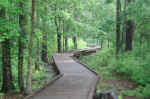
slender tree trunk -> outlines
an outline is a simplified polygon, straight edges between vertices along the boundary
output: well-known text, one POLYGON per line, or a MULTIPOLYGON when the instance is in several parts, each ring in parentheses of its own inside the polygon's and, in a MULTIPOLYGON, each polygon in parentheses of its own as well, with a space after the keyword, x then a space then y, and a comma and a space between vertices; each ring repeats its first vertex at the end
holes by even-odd
POLYGON ((24 92, 24 81, 23 72, 23 68, 24 54, 24 46, 20 38, 19 39, 19 46, 18 59, 18 82, 19 88, 21 92, 24 92))
POLYGON ((43 37, 42 48, 42 61, 47 63, 48 61, 48 50, 47 52, 48 48, 47 45, 48 47, 47 41, 47 37, 48 39, 47 33, 43 33, 43 37))
MULTIPOLYGON (((12 78, 11 63, 11 51, 10 44, 10 40, 5 38, 3 42, 2 43, 2 87, 1 91, 5 93, 7 93, 13 89, 14 89, 13 79, 12 78)), ((6 15, 5 10, 3 7, 1 10, 0 8, 0 18, 5 19, 6 19, 6 15)), ((4 33, 5 32, 0 30, 0 33, 4 33)), ((8 30, 5 30, 6 34, 8 30)))
MULTIPOLYGON (((43 23, 44 29, 43 37, 42 48, 42 61, 46 62, 47 64, 48 60, 48 40, 47 42, 48 38, 48 35, 46 30, 47 22, 47 18, 46 18, 44 19, 43 20, 44 25, 43 23)), ((48 10, 46 6, 45 9, 45 16, 47 16, 48 10)))
POLYGON ((64 33, 63 31, 62 38, 62 52, 66 51, 64 49, 64 33))
POLYGON ((32 59, 32 55, 33 41, 34 27, 34 17, 35 9, 35 5, 34 7, 35 2, 36 1, 32 0, 32 29, 30 34, 30 38, 29 41, 30 39, 29 46, 29 51, 28 64, 28 69, 27 78, 26 87, 27 85, 26 92, 27 94, 31 94, 32 92, 32 75, 31 71, 32 59))
POLYGON ((108 38, 108 48, 110 48, 110 40, 108 38))
POLYGON ((96 45, 97 44, 98 45, 99 40, 97 39, 96 45))
POLYGON ((133 38, 134 26, 133 22, 130 20, 128 20, 127 23, 127 27, 126 31, 127 29, 126 40, 126 46, 125 51, 131 51, 132 49, 132 44, 133 38))
POLYGON ((68 38, 69 37, 65 36, 65 51, 68 51, 68 38))
MULTIPOLYGON (((19 44, 19 48, 18 51, 19 49, 18 56, 18 82, 19 88, 21 92, 24 92, 24 83, 23 72, 23 68, 24 54, 25 43, 24 43, 26 32, 26 25, 25 27, 26 23, 26 17, 25 19, 26 16, 22 14, 19 16, 19 22, 20 28, 21 30, 19 39, 18 44, 19 44)), ((20 7, 23 7, 24 10, 24 4, 22 1, 20 4, 20 7)))
MULTIPOLYGON (((125 51, 131 51, 132 49, 133 33, 134 33, 134 24, 132 20, 126 20, 126 38, 125 47, 125 51)), ((136 1, 134 0, 127 0, 127 5, 130 3, 136 1)))
MULTIPOLYGON (((61 37, 60 28, 60 17, 59 16, 55 16, 54 21, 56 26, 57 38, 57 45, 58 53, 61 53, 62 51, 61 37)), ((60 9, 57 8, 57 4, 55 4, 55 12, 60 9)))
POLYGON ((35 70, 38 70, 40 67, 40 53, 41 55, 40 50, 40 41, 38 37, 37 39, 37 45, 36 56, 37 54, 36 59, 35 66, 35 70))
POLYGON ((63 18, 63 53, 65 50, 65 27, 64 24, 65 26, 64 20, 63 18))
POLYGON ((121 20, 120 16, 121 12, 120 11, 121 7, 121 3, 120 0, 117 0, 117 7, 116 12, 117 10, 116 17, 116 54, 118 54, 120 50, 120 32, 121 22, 120 22, 121 20))
POLYGON ((61 37, 60 33, 57 33, 57 37, 58 45, 58 51, 59 53, 62 52, 61 45, 61 37))
POLYGON ((103 40, 101 40, 101 48, 103 48, 103 40))
POLYGON ((57 43, 58 53, 62 52, 61 41, 61 34, 59 30, 59 23, 58 25, 59 21, 58 23, 59 20, 57 20, 57 15, 55 18, 55 22, 57 34, 57 43))
POLYGON ((122 37, 122 44, 125 44, 126 40, 126 28, 127 16, 127 10, 126 12, 127 8, 128 2, 127 0, 124 0, 124 10, 123 23, 123 30, 122 34, 123 32, 122 37))
POLYGON ((73 39, 72 37, 74 45, 74 49, 77 49, 77 37, 75 36, 73 36, 73 39))
MULTIPOLYGON (((40 57, 41 53, 40 51, 41 51, 40 43, 40 39, 41 38, 37 37, 37 43, 36 56, 35 69, 36 70, 38 70, 40 66, 40 61, 41 55, 40 57)), ((39 12, 36 12, 36 27, 40 32, 40 16, 39 12)), ((39 7, 39 0, 37 0, 37 5, 35 6, 39 7)))
POLYGON ((13 81, 12 77, 11 64, 11 55, 10 40, 9 39, 5 39, 2 43, 2 74, 3 78, 2 83, 2 92, 7 93, 13 89, 14 89, 13 81))

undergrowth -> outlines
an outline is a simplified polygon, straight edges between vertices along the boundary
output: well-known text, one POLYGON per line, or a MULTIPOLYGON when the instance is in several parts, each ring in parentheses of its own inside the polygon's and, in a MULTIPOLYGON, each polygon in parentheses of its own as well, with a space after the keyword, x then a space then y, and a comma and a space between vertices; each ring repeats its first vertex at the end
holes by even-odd
POLYGON ((115 55, 114 50, 115 49, 106 49, 106 48, 102 50, 97 52, 97 56, 85 56, 82 61, 88 63, 88 65, 92 68, 96 69, 99 73, 100 71, 102 75, 106 77, 103 78, 109 79, 109 76, 112 74, 109 72, 115 71, 116 74, 119 75, 124 78, 134 82, 138 85, 137 86, 136 90, 124 90, 122 94, 130 96, 134 96, 147 98, 150 97, 150 60, 150 49, 146 48, 145 49, 137 48, 131 52, 126 52, 122 53, 117 56, 115 55))

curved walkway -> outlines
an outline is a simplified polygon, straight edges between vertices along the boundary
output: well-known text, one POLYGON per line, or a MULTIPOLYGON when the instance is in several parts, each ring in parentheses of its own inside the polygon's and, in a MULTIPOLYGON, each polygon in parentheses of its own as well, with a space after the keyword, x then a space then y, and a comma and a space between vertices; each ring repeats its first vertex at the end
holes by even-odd
POLYGON ((48 86, 42 90, 38 93, 37 93, 29 99, 93 99, 93 96, 95 92, 97 83, 99 79, 96 73, 89 69, 83 65, 79 63, 72 59, 73 54, 69 54, 65 53, 66 54, 57 54, 53 55, 53 59, 55 64, 56 64, 57 68, 61 74, 63 74, 64 75, 57 80, 51 85, 48 86))

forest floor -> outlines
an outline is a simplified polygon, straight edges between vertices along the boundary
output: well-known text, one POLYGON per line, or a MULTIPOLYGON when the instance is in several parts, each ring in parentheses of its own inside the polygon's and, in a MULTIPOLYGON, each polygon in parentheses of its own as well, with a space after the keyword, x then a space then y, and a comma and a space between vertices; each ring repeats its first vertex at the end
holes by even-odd
MULTIPOLYGON (((33 92, 35 92, 44 86, 46 86, 44 85, 51 81, 54 76, 56 76, 56 73, 53 68, 54 66, 51 64, 44 63, 44 66, 43 64, 45 71, 44 70, 45 76, 39 80, 33 80, 32 83, 33 87, 32 85, 33 89, 33 92)), ((11 93, 13 94, 10 93, 8 94, 4 94, 3 96, 3 93, 0 97, 0 99, 23 99, 24 96, 22 94, 18 93, 11 93)))
MULTIPOLYGON (((127 91, 135 90, 137 86, 136 83, 126 79, 123 75, 117 75, 113 70, 112 72, 108 71, 106 70, 108 69, 102 69, 102 70, 94 68, 91 68, 90 64, 89 66, 89 62, 91 61, 84 59, 84 56, 81 60, 81 62, 88 65, 89 67, 90 68, 94 70, 99 74, 100 78, 99 84, 98 84, 97 88, 98 92, 102 92, 103 93, 108 92, 112 92, 119 96, 123 97, 118 99, 144 99, 142 98, 138 98, 135 96, 123 95, 124 92, 127 91)), ((90 56, 85 56, 90 58, 87 59, 92 59, 92 57, 97 55, 98 54, 93 54, 90 56)), ((98 64, 97 66, 99 66, 98 64)))

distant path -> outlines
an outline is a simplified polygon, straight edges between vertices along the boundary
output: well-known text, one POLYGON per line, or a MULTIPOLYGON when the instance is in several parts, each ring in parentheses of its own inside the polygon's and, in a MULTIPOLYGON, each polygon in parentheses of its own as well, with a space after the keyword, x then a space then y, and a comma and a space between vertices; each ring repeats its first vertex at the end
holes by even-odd
MULTIPOLYGON (((73 52, 75 53, 70 53, 58 54, 53 55, 53 59, 56 66, 60 73, 61 74, 63 74, 63 76, 61 77, 52 84, 46 87, 39 92, 37 93, 33 96, 27 99, 93 99, 93 95, 95 94, 96 86, 99 79, 96 73, 84 66, 72 59, 72 56, 76 53, 79 53, 77 52, 73 52)), ((94 49, 97 50, 97 48, 94 48, 90 49, 80 50, 80 52, 88 51, 92 50, 93 51, 94 49)))

